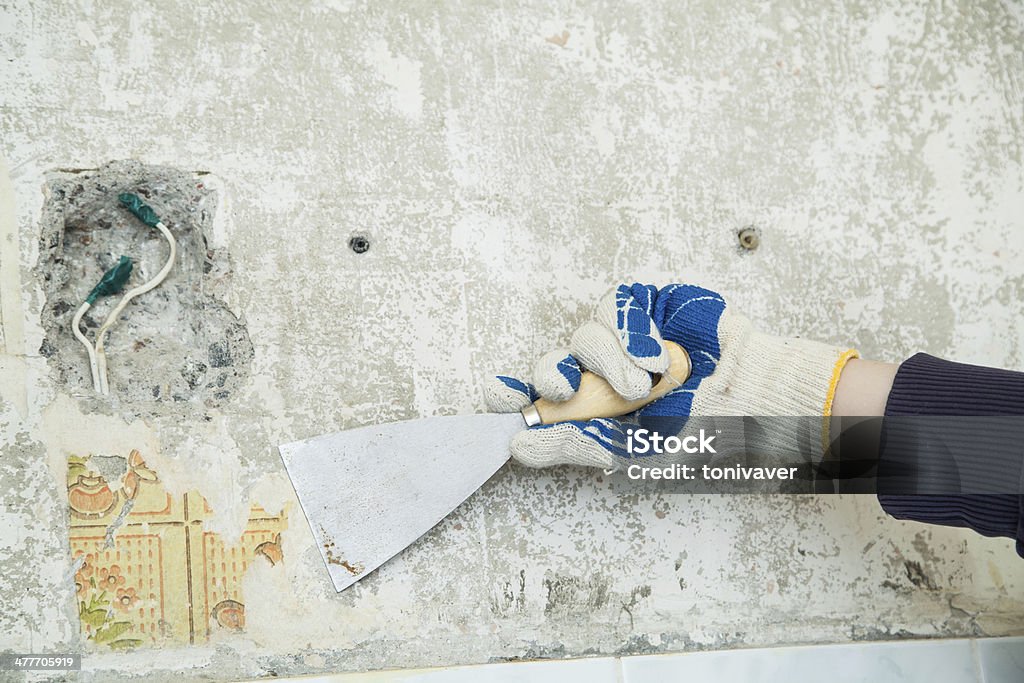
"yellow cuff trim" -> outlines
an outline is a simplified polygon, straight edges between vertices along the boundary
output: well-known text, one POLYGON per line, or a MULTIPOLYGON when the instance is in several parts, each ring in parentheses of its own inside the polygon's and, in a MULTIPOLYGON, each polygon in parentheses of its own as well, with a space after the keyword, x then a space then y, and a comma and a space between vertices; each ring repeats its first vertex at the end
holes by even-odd
POLYGON ((827 417, 831 416, 833 402, 837 386, 842 372, 847 362, 852 359, 859 358, 859 352, 855 349, 849 349, 840 356, 834 367, 823 408, 823 416, 827 417))
POLYGON ((859 358, 859 352, 855 349, 848 349, 839 357, 834 366, 823 408, 822 441, 823 452, 828 453, 831 444, 830 425, 830 419, 832 412, 832 406, 837 386, 846 363, 853 358, 859 358))

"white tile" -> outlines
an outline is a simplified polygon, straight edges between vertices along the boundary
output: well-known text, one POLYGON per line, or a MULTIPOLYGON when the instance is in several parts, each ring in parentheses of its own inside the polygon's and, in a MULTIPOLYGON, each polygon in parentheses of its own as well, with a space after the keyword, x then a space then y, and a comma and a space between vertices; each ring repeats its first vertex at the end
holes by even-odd
POLYGON ((625 683, 822 683, 861 683, 868 680, 883 683, 978 683, 969 640, 935 640, 771 648, 668 655, 629 657, 621 659, 625 683))
POLYGON ((401 670, 276 679, 281 682, 292 681, 296 683, 478 683, 483 680, 489 683, 617 683, 617 660, 610 658, 585 658, 581 659, 529 662, 513 662, 461 667, 401 670))
POLYGON ((1024 637, 1015 637, 1011 638, 999 638, 979 639, 975 641, 982 670, 982 678, 984 683, 1019 683, 1024 682, 1024 637))

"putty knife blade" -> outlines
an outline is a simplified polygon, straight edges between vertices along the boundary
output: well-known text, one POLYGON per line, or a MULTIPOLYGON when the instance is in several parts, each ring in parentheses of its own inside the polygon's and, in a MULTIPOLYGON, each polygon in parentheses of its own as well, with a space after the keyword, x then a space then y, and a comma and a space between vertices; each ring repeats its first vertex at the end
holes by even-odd
POLYGON ((526 427, 521 414, 511 413, 427 418, 359 428, 282 445, 278 448, 337 592, 343 590, 384 563, 437 524, 489 479, 509 457, 509 444, 513 435, 526 427))

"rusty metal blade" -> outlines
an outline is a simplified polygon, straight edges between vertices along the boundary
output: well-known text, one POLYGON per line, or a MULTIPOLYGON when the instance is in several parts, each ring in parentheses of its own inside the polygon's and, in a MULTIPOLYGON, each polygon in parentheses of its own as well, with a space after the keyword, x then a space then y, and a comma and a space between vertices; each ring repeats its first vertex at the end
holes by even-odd
POLYGON ((358 581, 409 545, 448 515, 495 473, 509 457, 509 444, 513 435, 526 427, 521 414, 511 413, 428 418, 359 428, 279 446, 280 453, 337 592, 358 581))

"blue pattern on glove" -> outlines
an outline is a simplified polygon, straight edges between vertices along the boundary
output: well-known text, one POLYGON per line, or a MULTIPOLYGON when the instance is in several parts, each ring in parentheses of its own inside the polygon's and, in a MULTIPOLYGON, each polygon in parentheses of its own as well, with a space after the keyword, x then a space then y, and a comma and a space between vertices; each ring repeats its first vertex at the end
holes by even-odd
POLYGON ((723 352, 718 343, 718 324, 725 309, 725 299, 709 289, 692 285, 670 285, 660 291, 654 307, 653 319, 663 337, 678 344, 688 351, 693 365, 693 376, 703 378, 713 373, 723 352))
POLYGON ((662 351, 661 345, 654 335, 656 331, 652 319, 652 312, 657 290, 652 286, 634 285, 632 288, 621 284, 616 291, 617 326, 619 335, 626 343, 625 347, 628 353, 638 358, 650 358, 659 356, 662 351))
POLYGON ((598 418, 587 421, 570 421, 548 425, 539 425, 531 428, 537 430, 550 428, 560 425, 572 425, 582 434, 592 440, 612 455, 619 458, 631 458, 626 448, 626 440, 625 431, 622 424, 617 420, 605 418, 598 418))
POLYGON ((531 403, 539 399, 539 395, 533 385, 522 381, 512 377, 499 375, 495 377, 509 388, 528 397, 531 403))
POLYGON ((695 285, 673 284, 658 290, 649 285, 634 284, 628 287, 620 286, 619 291, 625 289, 634 300, 653 303, 643 305, 650 308, 652 322, 659 330, 663 338, 679 344, 688 352, 691 362, 691 375, 681 386, 662 398, 637 411, 641 426, 669 433, 682 431, 691 412, 694 393, 703 379, 713 373, 721 357, 718 326, 726 305, 724 299, 717 293, 695 285), (654 420, 644 418, 659 418, 654 420))
POLYGON ((580 366, 575 357, 569 354, 556 365, 559 372, 565 379, 571 388, 573 392, 578 391, 580 384, 582 375, 580 366))

